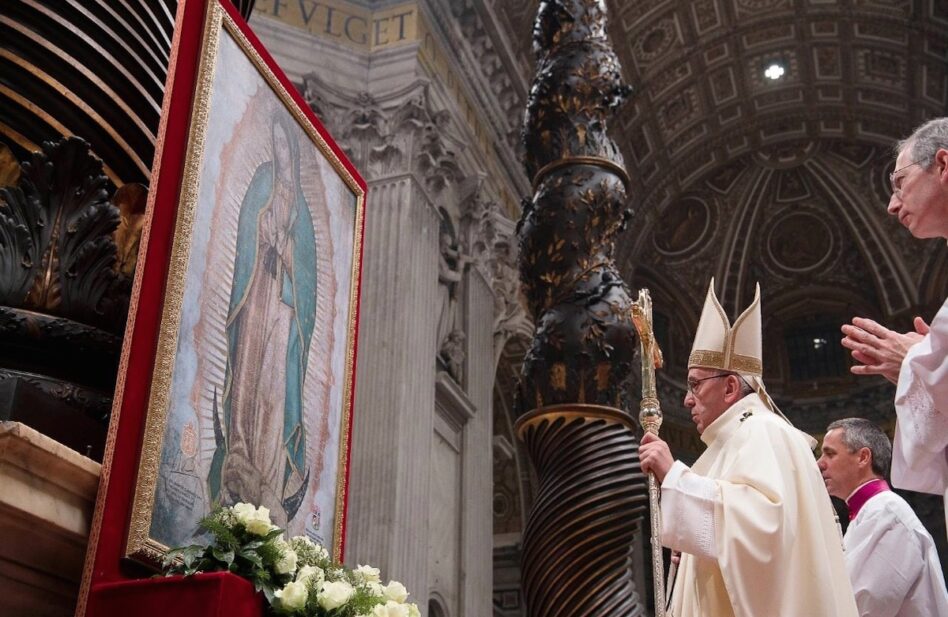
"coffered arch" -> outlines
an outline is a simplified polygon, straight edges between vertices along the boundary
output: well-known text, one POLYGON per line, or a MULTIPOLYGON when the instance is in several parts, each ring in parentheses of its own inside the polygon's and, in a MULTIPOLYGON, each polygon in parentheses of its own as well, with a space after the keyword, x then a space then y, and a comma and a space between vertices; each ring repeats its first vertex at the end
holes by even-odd
MULTIPOLYGON (((823 190, 825 195, 837 204, 836 215, 847 224, 852 237, 858 244, 873 273, 873 279, 884 305, 886 316, 894 316, 902 313, 918 303, 918 293, 906 262, 901 259, 893 240, 894 236, 903 242, 909 241, 904 234, 890 235, 891 227, 887 225, 889 216, 884 213, 885 203, 876 202, 855 183, 844 178, 837 167, 812 162, 807 164, 807 169, 823 190)), ((871 178, 863 176, 868 185, 871 178)), ((892 157, 882 154, 882 160, 892 157)))
POLYGON ((627 139, 630 171, 637 180, 642 202, 674 199, 689 179, 746 152, 789 140, 819 137, 852 139, 886 145, 923 119, 945 111, 945 36, 948 26, 944 10, 934 2, 885 1, 817 2, 810 0, 705 0, 694 2, 630 2, 615 3, 612 34, 629 80, 637 92, 623 116, 622 129, 627 139), (773 81, 763 75, 770 63, 781 64, 785 74, 773 81))
POLYGON ((819 142, 791 142, 780 148, 767 149, 745 155, 689 186, 680 198, 658 210, 658 214, 640 211, 632 226, 634 239, 619 246, 619 261, 674 272, 687 269, 689 278, 699 271, 702 276, 687 286, 700 297, 709 278, 714 275, 722 303, 743 306, 751 300, 755 281, 785 278, 799 284, 815 284, 835 266, 855 274, 852 261, 838 262, 843 245, 856 247, 861 263, 858 274, 866 279, 850 281, 855 288, 872 287, 871 297, 880 301, 885 318, 900 316, 920 302, 919 264, 908 261, 904 246, 912 247, 912 239, 889 218, 876 188, 891 166, 888 148, 828 140, 819 142), (814 264, 780 264, 772 249, 778 241, 797 250, 825 251, 808 257, 814 264), (770 257, 765 267, 755 268, 755 257, 770 257), (836 261, 829 262, 827 252, 833 250, 836 261), (797 240, 787 228, 801 232, 797 240))

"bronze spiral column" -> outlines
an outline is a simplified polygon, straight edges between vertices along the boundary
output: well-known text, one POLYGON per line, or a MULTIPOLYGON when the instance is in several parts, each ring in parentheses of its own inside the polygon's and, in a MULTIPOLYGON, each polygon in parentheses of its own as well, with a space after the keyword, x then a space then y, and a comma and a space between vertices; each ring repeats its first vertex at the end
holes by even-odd
POLYGON ((639 468, 633 418, 624 385, 632 371, 636 346, 635 331, 629 315, 631 300, 613 261, 614 241, 630 214, 626 206, 629 180, 619 150, 606 133, 606 122, 630 92, 621 82, 620 66, 606 34, 606 10, 603 0, 546 0, 541 3, 533 34, 537 66, 524 121, 525 169, 533 181, 534 196, 525 202, 519 228, 521 281, 537 327, 530 351, 525 358, 519 391, 518 435, 524 440, 538 476, 538 495, 528 518, 523 540, 522 583, 527 612, 532 617, 600 616, 617 617, 643 614, 644 604, 633 581, 632 545, 647 501, 645 482, 639 468))

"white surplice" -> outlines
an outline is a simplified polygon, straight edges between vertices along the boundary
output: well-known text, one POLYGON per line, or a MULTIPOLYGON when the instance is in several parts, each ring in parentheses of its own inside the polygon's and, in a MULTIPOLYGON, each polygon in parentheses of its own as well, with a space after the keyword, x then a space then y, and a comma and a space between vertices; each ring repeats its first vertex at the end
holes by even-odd
POLYGON ((884 491, 873 496, 865 503, 849 526, 844 537, 846 563, 860 615, 864 617, 923 617, 948 616, 948 594, 934 542, 909 505, 896 492, 884 491))
POLYGON ((677 461, 662 483, 663 545, 683 553, 669 611, 673 617, 856 617, 857 613, 853 593, 846 573, 840 530, 813 455, 803 435, 768 409, 755 393, 740 400, 706 428, 700 438, 709 446, 691 469, 677 461))
POLYGON ((948 511, 948 299, 931 322, 931 330, 921 342, 911 347, 902 363, 896 395, 895 404, 898 419, 895 433, 891 474, 893 487, 944 496, 948 511))

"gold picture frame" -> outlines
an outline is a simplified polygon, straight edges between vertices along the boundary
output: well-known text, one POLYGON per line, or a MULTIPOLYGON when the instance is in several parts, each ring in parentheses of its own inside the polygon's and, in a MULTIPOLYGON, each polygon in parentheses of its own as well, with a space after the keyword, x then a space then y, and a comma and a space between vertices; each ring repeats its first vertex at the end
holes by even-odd
MULTIPOLYGON (((358 302, 366 189, 364 183, 245 25, 218 1, 208 5, 200 33, 200 52, 183 167, 148 399, 124 556, 154 566, 170 547, 193 543, 201 535, 196 523, 217 503, 251 502, 269 507, 276 523, 287 528, 290 535, 306 535, 325 545, 339 561, 343 553, 358 302)), ((123 368, 119 392, 133 386, 123 368)))

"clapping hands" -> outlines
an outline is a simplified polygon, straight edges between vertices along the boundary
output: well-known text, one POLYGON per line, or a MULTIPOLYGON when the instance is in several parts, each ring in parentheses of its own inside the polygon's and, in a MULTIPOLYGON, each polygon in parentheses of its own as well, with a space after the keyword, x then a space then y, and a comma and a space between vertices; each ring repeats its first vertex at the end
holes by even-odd
POLYGON ((890 330, 871 319, 856 317, 851 324, 843 325, 841 329, 844 335, 841 344, 851 351, 852 357, 859 363, 851 367, 851 373, 858 375, 881 375, 893 383, 897 383, 902 362, 910 347, 919 342, 929 332, 929 325, 920 317, 916 317, 914 321, 915 332, 901 333, 890 330))

